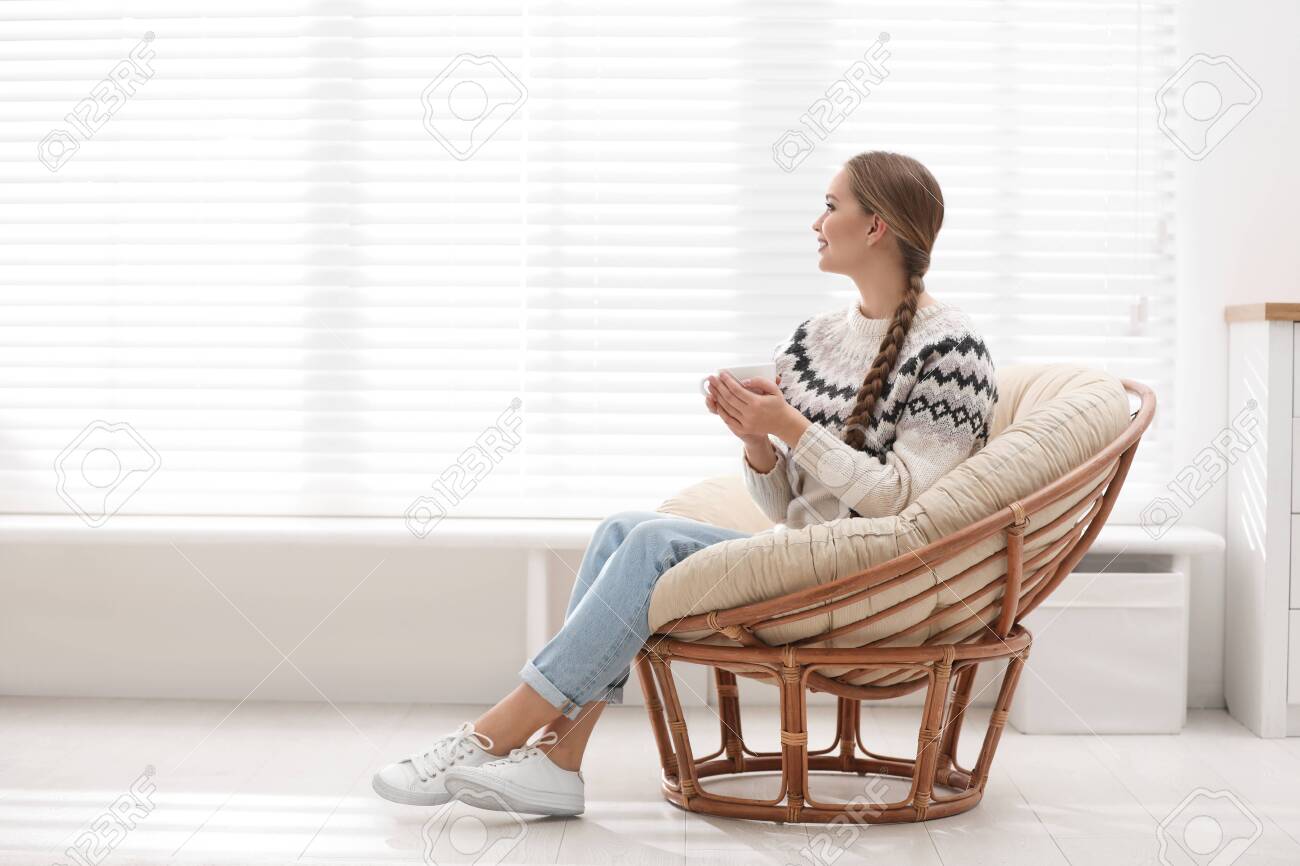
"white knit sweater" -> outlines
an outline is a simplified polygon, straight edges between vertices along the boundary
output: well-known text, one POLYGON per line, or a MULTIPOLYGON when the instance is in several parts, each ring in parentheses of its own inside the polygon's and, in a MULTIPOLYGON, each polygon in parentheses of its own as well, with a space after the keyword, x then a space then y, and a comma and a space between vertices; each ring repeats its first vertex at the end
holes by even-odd
POLYGON ((845 517, 897 515, 932 484, 987 443, 997 392, 992 357, 966 313, 942 301, 918 310, 866 428, 864 450, 856 450, 843 441, 843 430, 861 385, 892 320, 865 318, 855 298, 851 306, 823 313, 805 321, 775 347, 774 358, 784 398, 812 422, 793 449, 772 436, 778 463, 769 473, 759 474, 742 455, 743 473, 752 498, 770 519, 792 529, 845 517))

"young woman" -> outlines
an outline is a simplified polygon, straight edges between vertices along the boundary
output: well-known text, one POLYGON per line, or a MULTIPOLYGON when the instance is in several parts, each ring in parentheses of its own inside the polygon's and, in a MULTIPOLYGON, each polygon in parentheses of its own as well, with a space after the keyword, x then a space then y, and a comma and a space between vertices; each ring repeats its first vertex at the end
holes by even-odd
MULTIPOLYGON (((916 160, 896 153, 873 151, 853 156, 831 180, 824 210, 812 225, 818 244, 820 270, 850 276, 859 292, 851 305, 804 320, 776 350, 777 381, 712 376, 706 405, 744 445, 741 470, 753 499, 773 521, 794 529, 839 518, 896 514, 928 487, 986 443, 997 395, 992 360, 968 315, 929 296, 922 281, 943 217, 943 196, 932 174, 916 160)), ((521 683, 490 709, 420 752, 382 768, 373 779, 374 790, 389 801, 435 806, 454 797, 483 808, 570 816, 584 811, 584 780, 579 768, 588 739, 606 703, 619 703, 636 653, 649 636, 648 608, 656 580, 674 565, 703 547, 749 534, 650 511, 624 511, 602 521, 586 551, 560 631, 520 670, 521 683)))

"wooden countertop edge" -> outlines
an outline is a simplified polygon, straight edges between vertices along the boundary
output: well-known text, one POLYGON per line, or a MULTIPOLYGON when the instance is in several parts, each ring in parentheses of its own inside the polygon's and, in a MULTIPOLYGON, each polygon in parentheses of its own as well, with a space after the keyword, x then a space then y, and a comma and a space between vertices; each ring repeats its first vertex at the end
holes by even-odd
POLYGON ((1250 304, 1230 305, 1225 307, 1225 321, 1229 322, 1240 321, 1300 321, 1300 303, 1265 302, 1250 304))

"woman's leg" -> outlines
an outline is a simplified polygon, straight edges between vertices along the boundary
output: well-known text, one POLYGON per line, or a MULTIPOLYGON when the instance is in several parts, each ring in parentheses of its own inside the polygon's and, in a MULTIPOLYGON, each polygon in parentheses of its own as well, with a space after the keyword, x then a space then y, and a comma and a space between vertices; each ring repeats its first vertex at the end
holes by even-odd
MULTIPOLYGON (((606 519, 601 528, 605 529, 603 543, 590 545, 576 576, 564 617, 566 622, 600 572, 605 562, 634 526, 649 520, 662 519, 668 516, 661 512, 631 510, 617 513, 606 519)), ((579 769, 586 746, 607 701, 599 700, 585 704, 575 720, 560 715, 546 724, 541 732, 543 736, 550 732, 556 732, 557 741, 554 745, 542 747, 553 762, 564 769, 575 770, 579 769)), ((621 702, 622 688, 627 679, 626 675, 613 687, 621 702)))
MULTIPOLYGON (((489 734, 493 741, 492 754, 505 754, 511 749, 523 744, 531 734, 548 721, 557 719, 555 708, 532 689, 522 684, 475 721, 475 730, 484 731, 486 726, 498 733, 489 734)), ((635 526, 650 520, 663 519, 666 515, 655 511, 627 510, 609 516, 598 525, 587 547, 575 578, 565 615, 566 621, 601 572, 606 562, 635 526)), ((572 721, 564 719, 566 724, 555 730, 562 741, 572 721)))
POLYGON ((583 706, 576 719, 571 720, 563 715, 548 723, 543 730, 543 737, 547 732, 554 731, 557 736, 557 742, 551 745, 538 747, 545 751, 552 762, 563 769, 575 771, 580 769, 583 756, 591 734, 606 705, 606 701, 593 701, 583 706))
MULTIPOLYGON (((655 583, 664 572, 696 551, 724 540, 746 537, 750 534, 689 520, 661 515, 636 523, 607 558, 574 605, 560 631, 519 671, 524 683, 474 722, 474 728, 492 738, 498 754, 523 744, 540 727, 562 716, 572 723, 593 703, 620 703, 632 660, 649 635, 648 610, 655 583)), ((590 722, 584 717, 581 724, 567 725, 559 747, 584 746, 599 712, 593 708, 590 722), (569 736, 582 738, 568 744, 569 736)), ((568 758, 580 761, 580 750, 568 758)))
POLYGON ((595 530, 576 574, 564 617, 567 620, 596 579, 610 556, 622 543, 635 526, 651 520, 663 519, 669 516, 660 512, 640 510, 627 510, 608 516, 595 530))

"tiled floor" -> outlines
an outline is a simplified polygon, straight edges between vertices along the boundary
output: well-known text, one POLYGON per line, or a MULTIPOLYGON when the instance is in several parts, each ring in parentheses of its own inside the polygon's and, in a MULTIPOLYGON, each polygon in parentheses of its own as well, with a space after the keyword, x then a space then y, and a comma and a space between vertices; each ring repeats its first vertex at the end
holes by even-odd
MULTIPOLYGON (((749 864, 1034 864, 1142 864, 1147 863, 1300 864, 1300 739, 1260 740, 1221 711, 1193 711, 1182 736, 1025 736, 1007 728, 984 801, 967 814, 916 825, 827 828, 705 818, 670 807, 659 796, 653 743, 643 711, 629 706, 606 712, 587 758, 588 804, 581 818, 513 818, 457 804, 439 808, 401 807, 378 799, 369 788, 372 771, 474 715, 476 707, 276 703, 2 698, 0 710, 0 864, 76 863, 67 847, 99 839, 79 857, 86 863, 414 863, 749 864), (1164 835, 1183 846, 1160 860, 1161 823, 1190 797, 1164 835), (148 814, 133 814, 129 790, 154 788, 148 814), (124 820, 105 818, 117 809, 124 820)), ((916 709, 864 707, 864 735, 884 751, 902 755, 915 745, 916 709)), ((755 748, 773 749, 778 734, 774 708, 746 708, 743 725, 755 748)), ((828 740, 834 718, 823 708, 810 710, 813 743, 828 740)), ((822 793, 851 797, 863 782, 817 777, 822 793)), ((709 709, 699 709, 691 731, 708 731, 699 748, 717 743, 709 709)), ((980 727, 963 733, 963 764, 972 762, 980 727)), ((975 710, 971 722, 983 726, 988 712, 975 710)), ((744 784, 771 785, 771 777, 744 784)))

